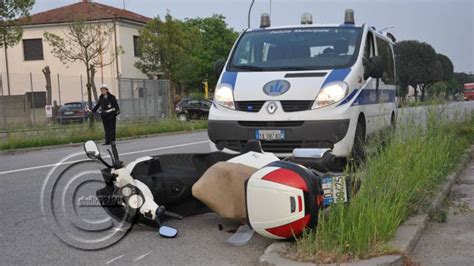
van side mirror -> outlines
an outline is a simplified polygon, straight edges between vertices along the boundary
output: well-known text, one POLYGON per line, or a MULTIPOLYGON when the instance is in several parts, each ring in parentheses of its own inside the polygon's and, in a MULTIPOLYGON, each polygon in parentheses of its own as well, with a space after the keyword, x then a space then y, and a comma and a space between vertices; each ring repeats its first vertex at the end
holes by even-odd
POLYGON ((370 77, 377 79, 382 78, 384 73, 384 63, 382 57, 378 56, 373 56, 366 62, 367 66, 368 73, 366 74, 370 77))
POLYGON ((225 60, 223 59, 220 59, 216 60, 216 61, 214 65, 214 69, 217 79, 218 79, 222 72, 224 68, 225 64, 225 60))

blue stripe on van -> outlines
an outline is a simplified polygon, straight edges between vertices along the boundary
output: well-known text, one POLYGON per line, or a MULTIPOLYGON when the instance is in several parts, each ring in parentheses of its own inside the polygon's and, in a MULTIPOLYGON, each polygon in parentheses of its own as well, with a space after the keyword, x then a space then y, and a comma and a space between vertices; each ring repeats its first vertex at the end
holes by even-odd
POLYGON ((361 91, 361 92, 357 97, 352 104, 352 106, 361 105, 367 105, 380 103, 395 102, 395 90, 384 90, 380 89, 380 93, 378 99, 377 98, 376 91, 374 90, 370 90, 366 89, 361 91))
POLYGON ((351 101, 354 96, 356 95, 359 90, 358 89, 354 89, 339 105, 337 106, 343 105, 351 101))
POLYGON ((329 83, 339 81, 344 81, 346 77, 347 77, 351 70, 352 69, 349 68, 345 69, 336 69, 332 70, 330 74, 327 77, 322 85, 322 87, 321 88, 328 84, 329 83))
POLYGON ((224 72, 220 83, 222 84, 223 83, 231 85, 233 90, 235 87, 236 81, 238 72, 224 72))

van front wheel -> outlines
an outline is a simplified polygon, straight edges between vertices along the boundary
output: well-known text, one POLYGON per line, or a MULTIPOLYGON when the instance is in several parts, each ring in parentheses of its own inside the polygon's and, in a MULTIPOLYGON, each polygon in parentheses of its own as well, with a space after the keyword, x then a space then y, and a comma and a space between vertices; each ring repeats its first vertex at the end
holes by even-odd
POLYGON ((356 129, 353 147, 352 150, 352 158, 357 162, 362 162, 365 158, 364 143, 365 145, 365 128, 364 123, 362 119, 359 119, 356 129))

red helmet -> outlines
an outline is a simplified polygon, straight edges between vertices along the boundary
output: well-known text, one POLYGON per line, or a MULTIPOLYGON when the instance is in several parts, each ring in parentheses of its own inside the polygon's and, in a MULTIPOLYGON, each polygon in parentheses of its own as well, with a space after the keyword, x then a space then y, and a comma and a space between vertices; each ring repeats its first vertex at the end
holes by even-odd
POLYGON ((283 161, 278 161, 269 164, 252 175, 246 184, 246 196, 247 214, 249 225, 258 233, 263 236, 275 239, 287 239, 299 236, 306 229, 316 227, 318 219, 318 213, 322 203, 322 199, 320 183, 320 178, 312 171, 300 165, 294 163, 283 161))

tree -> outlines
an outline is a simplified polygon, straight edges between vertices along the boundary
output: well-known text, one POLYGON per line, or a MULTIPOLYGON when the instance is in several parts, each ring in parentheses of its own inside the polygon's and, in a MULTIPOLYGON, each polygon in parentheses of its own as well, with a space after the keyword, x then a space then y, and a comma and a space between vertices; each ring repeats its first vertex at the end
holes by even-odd
POLYGON ((136 62, 135 66, 150 77, 164 78, 170 80, 171 85, 170 96, 170 108, 177 91, 183 93, 201 86, 202 82, 208 78, 210 86, 214 86, 217 79, 214 74, 214 63, 217 59, 226 58, 237 36, 233 29, 228 27, 223 16, 219 15, 215 15, 211 17, 190 19, 183 21, 174 18, 168 13, 163 21, 158 17, 149 22, 140 32, 139 45, 141 54, 140 61, 136 62))
POLYGON ((206 77, 209 81, 209 85, 211 88, 216 85, 218 77, 215 75, 214 64, 219 59, 227 58, 230 51, 238 36, 238 33, 228 26, 228 25, 225 21, 225 17, 221 15, 214 15, 211 17, 189 19, 185 22, 200 29, 203 44, 202 47, 202 51, 198 54, 201 70, 202 68, 202 75, 206 77))
POLYGON ((5 57, 7 61, 7 81, 8 93, 10 96, 10 84, 9 80, 8 59, 8 47, 11 47, 15 45, 21 40, 23 31, 21 26, 22 20, 28 17, 33 6, 35 2, 34 0, 0 0, 0 47, 4 47, 5 57))
POLYGON ((470 75, 466 73, 462 72, 458 72, 453 74, 454 79, 457 81, 458 85, 459 86, 463 86, 464 84, 474 82, 474 79, 470 77, 470 75))
POLYGON ((444 88, 445 96, 447 99, 449 96, 449 94, 454 94, 456 89, 453 85, 452 80, 453 82, 454 70, 454 66, 451 60, 445 55, 441 54, 437 54, 437 58, 441 65, 441 81, 443 81, 445 86, 444 88))
POLYGON ((21 25, 21 19, 28 17, 33 6, 35 2, 34 0, 0 0, 0 47, 7 46, 11 47, 15 45, 21 40, 23 31, 21 25))
POLYGON ((440 62, 442 66, 442 81, 449 81, 453 78, 454 72, 454 66, 450 58, 445 55, 441 54, 437 54, 437 57, 440 62))
MULTIPOLYGON (((93 77, 95 73, 95 68, 109 65, 115 61, 117 55, 123 53, 122 47, 117 47, 116 51, 108 52, 112 39, 112 35, 114 30, 113 26, 109 26, 106 22, 90 22, 78 18, 74 23, 70 24, 64 32, 65 38, 49 32, 44 33, 45 39, 52 48, 52 52, 54 56, 61 60, 63 64, 67 65, 78 61, 83 63, 86 69, 87 79, 88 104, 92 110, 92 93, 96 102, 98 101, 97 93, 93 77), (111 54, 109 61, 104 61, 104 54, 111 54)), ((91 129, 93 126, 93 115, 90 114, 89 119, 91 129)))
MULTIPOLYGON (((396 43, 395 47, 395 52, 397 64, 397 74, 402 90, 402 96, 406 95, 407 87, 410 85, 416 88, 420 85, 422 91, 421 100, 423 101, 425 97, 426 91, 433 84, 441 79, 442 66, 438 60, 436 52, 431 45, 417 41, 404 41, 396 43)), ((415 98, 417 98, 417 91, 415 88, 415 98)))
POLYGON ((199 75, 199 69, 195 67, 198 61, 197 54, 200 49, 201 41, 200 31, 195 27, 190 27, 184 22, 174 18, 168 13, 165 17, 164 21, 157 17, 148 23, 144 28, 140 30, 139 42, 141 56, 139 61, 134 65, 149 77, 160 77, 162 76, 170 81, 170 85, 169 109, 173 108, 173 103, 176 93, 176 88, 180 91, 185 89, 189 80, 195 80, 199 75))

